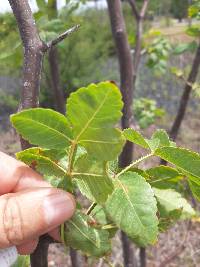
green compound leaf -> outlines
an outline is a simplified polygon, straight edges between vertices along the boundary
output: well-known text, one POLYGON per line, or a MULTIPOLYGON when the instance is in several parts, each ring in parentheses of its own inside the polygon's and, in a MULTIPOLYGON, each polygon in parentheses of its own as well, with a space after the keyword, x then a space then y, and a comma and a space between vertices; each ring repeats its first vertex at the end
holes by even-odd
POLYGON ((148 182, 153 186, 159 188, 168 188, 175 187, 177 184, 183 177, 177 170, 171 167, 167 166, 161 166, 163 165, 146 170, 145 173, 149 176, 148 178, 148 182))
POLYGON ((39 147, 50 149, 62 149, 62 150, 66 149, 69 145, 72 137, 71 132, 68 121, 67 121, 66 117, 59 113, 49 109, 36 108, 38 109, 32 109, 26 110, 11 116, 11 122, 18 132, 24 139, 28 140, 31 144, 41 146, 39 147))
POLYGON ((153 188, 154 192, 158 202, 165 210, 168 213, 174 210, 177 210, 182 209, 182 212, 181 219, 185 219, 190 218, 195 215, 195 211, 187 201, 186 199, 181 196, 181 194, 172 189, 163 189, 153 188))
POLYGON ((106 210, 109 216, 117 226, 121 229, 138 245, 144 247, 150 244, 155 243, 157 239, 158 225, 158 220, 156 215, 157 209, 156 204, 156 200, 154 197, 153 191, 150 186, 145 180, 144 178, 136 173, 128 172, 121 175, 115 182, 115 188, 112 194, 108 199, 106 203, 106 210))
POLYGON ((35 169, 40 173, 43 175, 55 177, 64 177, 65 175, 65 170, 54 161, 47 157, 42 154, 44 153, 45 155, 45 150, 44 152, 39 148, 31 148, 17 153, 16 155, 17 159, 21 160, 22 161, 26 164, 35 169))
POLYGON ((155 151, 155 155, 159 156, 161 158, 175 165, 179 168, 188 173, 194 176, 196 176, 200 178, 200 155, 194 152, 192 152, 186 149, 181 148, 169 147, 162 147, 164 148, 160 148, 155 151))
POLYGON ((188 182, 193 195, 199 202, 200 200, 200 179, 196 177, 192 176, 189 176, 188 182))
POLYGON ((105 166, 105 163, 92 160, 86 156, 84 156, 78 160, 77 161, 75 165, 73 176, 76 180, 78 186, 82 194, 86 196, 89 199, 94 202, 100 203, 104 203, 112 192, 113 190, 113 185, 112 181, 107 175, 104 170, 105 166))
POLYGON ((149 145, 146 141, 144 137, 137 131, 133 130, 135 129, 128 128, 123 131, 123 133, 126 139, 127 140, 134 143, 135 144, 136 144, 146 149, 150 149, 149 145))
POLYGON ((67 115, 73 127, 73 133, 75 142, 86 148, 88 154, 98 159, 106 161, 116 159, 122 149, 124 142, 120 130, 113 128, 119 121, 122 114, 121 112, 123 105, 120 92, 116 86, 109 82, 104 82, 96 85, 94 84, 90 85, 86 88, 81 88, 76 92, 71 94, 67 102, 67 115))
POLYGON ((81 213, 77 211, 70 221, 66 222, 65 225, 65 229, 64 240, 66 245, 78 250, 80 250, 85 254, 89 256, 101 257, 109 253, 111 249, 111 245, 109 239, 109 232, 105 230, 95 228, 93 225, 93 220, 91 217, 81 213))

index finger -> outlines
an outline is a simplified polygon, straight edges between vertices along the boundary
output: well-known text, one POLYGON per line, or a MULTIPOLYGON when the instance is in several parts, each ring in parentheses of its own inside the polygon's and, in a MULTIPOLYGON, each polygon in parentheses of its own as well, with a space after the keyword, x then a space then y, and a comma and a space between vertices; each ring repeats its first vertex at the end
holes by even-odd
POLYGON ((0 195, 1 195, 12 192, 16 192, 30 188, 41 187, 51 187, 51 185, 47 182, 43 180, 42 176, 23 163, 9 156, 2 152, 0 152, 0 195))

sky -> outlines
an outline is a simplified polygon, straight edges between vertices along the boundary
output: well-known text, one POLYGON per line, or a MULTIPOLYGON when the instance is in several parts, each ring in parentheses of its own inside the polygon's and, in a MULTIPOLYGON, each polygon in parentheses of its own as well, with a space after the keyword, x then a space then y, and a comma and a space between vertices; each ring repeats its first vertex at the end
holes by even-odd
MULTIPOLYGON (((10 6, 8 0, 0 0, 0 12, 2 13, 8 11, 12 10, 10 8, 10 6)), ((33 11, 37 10, 37 8, 36 1, 34 0, 29 0, 30 5, 33 11)), ((66 0, 58 0, 58 6, 61 7, 64 5, 65 1, 66 0)), ((106 0, 101 0, 101 3, 100 1, 99 6, 105 6, 106 4, 106 0)), ((93 3, 91 3, 87 5, 92 6, 93 6, 93 3)), ((73 1, 78 1, 76 0, 70 0, 73 1)))

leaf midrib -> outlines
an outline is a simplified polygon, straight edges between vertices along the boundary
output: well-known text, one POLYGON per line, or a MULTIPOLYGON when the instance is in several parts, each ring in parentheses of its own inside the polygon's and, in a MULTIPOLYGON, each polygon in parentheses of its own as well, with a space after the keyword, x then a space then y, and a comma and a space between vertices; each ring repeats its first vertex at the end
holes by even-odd
POLYGON ((104 104, 110 92, 110 90, 108 90, 108 91, 105 95, 105 96, 103 100, 98 107, 92 116, 88 121, 86 124, 77 136, 75 142, 78 142, 80 137, 87 129, 88 127, 89 129, 89 126, 94 119, 95 117, 98 113, 104 104))
POLYGON ((49 158, 41 155, 38 155, 31 153, 26 154, 29 155, 39 158, 40 158, 47 161, 48 163, 45 164, 51 163, 49 164, 51 164, 55 167, 59 169, 59 171, 63 172, 63 175, 65 175, 66 171, 59 165, 57 164, 49 158))
POLYGON ((96 243, 85 234, 73 221, 69 221, 69 223, 71 223, 81 234, 93 244, 96 248, 101 248, 99 247, 98 247, 96 243))
POLYGON ((33 122, 36 124, 40 125, 44 127, 44 125, 46 129, 47 128, 52 131, 57 133, 59 135, 63 137, 69 141, 70 143, 72 140, 70 138, 61 132, 60 132, 57 130, 53 128, 52 128, 45 124, 35 120, 28 118, 22 118, 19 120, 25 120, 33 122))
POLYGON ((135 214, 137 219, 141 225, 142 229, 145 230, 146 230, 146 228, 143 224, 135 210, 135 209, 130 199, 127 191, 122 182, 118 179, 117 181, 120 185, 126 196, 128 201, 130 204, 130 205, 132 208, 134 212, 134 214, 135 214))

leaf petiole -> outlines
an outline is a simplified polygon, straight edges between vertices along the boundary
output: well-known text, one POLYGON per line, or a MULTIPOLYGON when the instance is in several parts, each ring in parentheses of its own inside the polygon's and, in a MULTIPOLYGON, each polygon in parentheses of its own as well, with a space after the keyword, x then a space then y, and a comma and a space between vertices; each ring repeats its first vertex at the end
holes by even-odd
POLYGON ((152 156, 154 156, 154 154, 152 153, 148 154, 147 155, 140 158, 129 165, 116 175, 116 179, 117 178, 121 175, 126 172, 130 169, 136 165, 149 158, 152 156))

